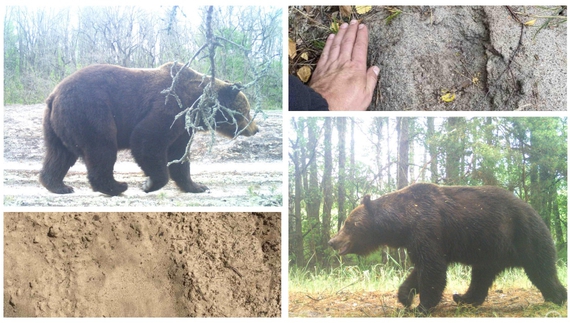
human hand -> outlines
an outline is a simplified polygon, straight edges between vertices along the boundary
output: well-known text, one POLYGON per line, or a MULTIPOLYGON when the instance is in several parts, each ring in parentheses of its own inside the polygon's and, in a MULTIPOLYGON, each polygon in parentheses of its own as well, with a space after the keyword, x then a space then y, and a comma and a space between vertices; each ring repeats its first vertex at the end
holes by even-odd
POLYGON ((347 110, 364 111, 371 103, 373 92, 377 82, 379 67, 373 66, 367 70, 366 65, 368 42, 368 30, 364 24, 359 24, 357 20, 352 20, 349 24, 343 23, 336 34, 330 34, 309 85, 326 99, 330 110, 347 110))

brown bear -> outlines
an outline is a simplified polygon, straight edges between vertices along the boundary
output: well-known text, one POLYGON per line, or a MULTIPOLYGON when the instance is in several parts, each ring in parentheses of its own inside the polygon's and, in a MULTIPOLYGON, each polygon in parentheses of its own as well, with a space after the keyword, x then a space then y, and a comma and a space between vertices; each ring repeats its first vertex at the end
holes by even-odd
POLYGON ((548 228, 533 208, 509 191, 496 187, 440 186, 421 182, 372 200, 369 195, 364 197, 361 205, 353 210, 337 235, 329 241, 329 245, 343 255, 350 253, 365 255, 384 245, 396 248, 406 248, 415 268, 399 288, 398 299, 406 308, 410 307, 416 292, 420 297, 419 311, 424 313, 434 308, 440 302, 446 283, 446 271, 448 264, 457 262, 473 266, 470 286, 465 294, 452 296, 455 302, 477 306, 483 303, 496 276, 508 267, 522 267, 531 281, 541 292, 545 300, 560 304, 567 300, 567 291, 557 277, 555 248, 548 228))
MULTIPOLYGON (((60 194, 73 193, 73 188, 64 184, 63 179, 78 157, 82 157, 87 168, 89 181, 93 190, 114 196, 127 190, 127 184, 114 180, 113 171, 119 149, 130 149, 135 160, 148 178, 142 188, 148 193, 162 188, 171 177, 182 191, 196 193, 206 191, 207 187, 192 181, 188 163, 174 163, 167 167, 167 162, 182 158, 191 135, 185 129, 184 118, 178 118, 175 122, 175 116, 182 111, 173 97, 166 98, 162 91, 171 87, 173 75, 181 71, 175 89, 184 107, 190 107, 199 98, 210 78, 195 71, 180 64, 167 63, 156 69, 133 69, 110 65, 93 65, 78 71, 63 80, 48 97, 43 122, 44 137, 46 152, 39 180, 49 191, 60 194)), ((232 113, 233 117, 221 110, 216 110, 216 131, 231 138, 238 134, 250 136, 258 132, 258 127, 251 119, 249 101, 236 86, 216 79, 215 86, 218 90, 219 102, 226 107, 238 113, 232 113)))

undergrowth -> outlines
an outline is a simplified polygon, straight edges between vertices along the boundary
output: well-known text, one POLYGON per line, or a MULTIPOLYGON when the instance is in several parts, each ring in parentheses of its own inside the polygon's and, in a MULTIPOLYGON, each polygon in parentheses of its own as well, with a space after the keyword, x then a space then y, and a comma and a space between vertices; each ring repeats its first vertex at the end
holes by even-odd
MULTIPOLYGON (((335 268, 308 268, 290 267, 289 272, 289 290, 293 292, 322 293, 345 291, 392 291, 397 290, 399 286, 405 279, 412 269, 406 270, 400 267, 382 264, 366 266, 347 266, 342 265, 335 268)), ((469 285, 471 274, 471 267, 458 264, 453 264, 448 267, 447 274, 447 291, 462 293, 466 291, 469 285)), ((491 289, 528 288, 532 286, 523 269, 519 268, 514 268, 506 270, 496 278, 491 289)), ((557 266, 559 280, 566 286, 567 282, 567 265, 561 262, 557 266)))

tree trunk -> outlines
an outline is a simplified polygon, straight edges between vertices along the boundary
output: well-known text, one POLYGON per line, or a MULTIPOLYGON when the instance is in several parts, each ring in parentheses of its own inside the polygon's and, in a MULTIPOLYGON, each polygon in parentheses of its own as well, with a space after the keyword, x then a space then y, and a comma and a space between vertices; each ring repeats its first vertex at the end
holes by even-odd
POLYGON ((342 224, 346 218, 345 201, 346 191, 345 187, 346 169, 345 171, 346 155, 345 141, 346 135, 346 117, 340 117, 336 119, 337 124, 339 153, 339 157, 338 163, 339 167, 338 174, 338 194, 337 198, 338 210, 338 214, 337 231, 340 231, 342 224))
POLYGON ((317 258, 321 259, 320 263, 324 266, 328 266, 328 257, 326 257, 328 246, 328 242, 330 238, 330 223, 332 206, 333 202, 332 181, 331 177, 332 173, 332 118, 330 117, 325 118, 324 141, 324 161, 323 184, 322 183, 324 201, 323 202, 322 228, 321 233, 321 243, 317 251, 317 258))
POLYGON ((409 117, 401 117, 397 119, 398 141, 398 160, 397 185, 397 189, 401 189, 407 186, 409 182, 408 178, 409 166, 409 117))

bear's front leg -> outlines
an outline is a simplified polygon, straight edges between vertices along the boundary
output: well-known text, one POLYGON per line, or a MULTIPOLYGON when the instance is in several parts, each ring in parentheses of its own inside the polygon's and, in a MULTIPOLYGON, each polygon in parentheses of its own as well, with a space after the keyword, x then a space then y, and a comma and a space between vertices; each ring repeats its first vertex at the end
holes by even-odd
POLYGON ((419 293, 418 288, 418 283, 417 270, 415 267, 413 270, 402 284, 399 289, 398 294, 398 298, 399 302, 405 306, 406 308, 410 307, 414 299, 415 295, 419 293))
POLYGON ((156 111, 151 113, 136 126, 131 135, 130 142, 131 152, 135 160, 148 178, 141 188, 146 192, 150 192, 155 191, 163 187, 168 183, 169 177, 167 165, 167 149, 174 136, 169 128, 172 121, 166 116, 156 111))
POLYGON ((201 193, 207 191, 208 187, 199 183, 193 182, 190 176, 189 165, 186 161, 183 163, 174 163, 169 166, 170 176, 175 182, 179 188, 185 192, 194 193, 201 193))
POLYGON ((418 264, 418 282, 420 294, 420 303, 416 309, 423 313, 427 313, 439 303, 442 297, 446 284, 446 275, 447 265, 443 259, 435 259, 424 259, 422 264, 418 264))
MULTIPOLYGON (((207 191, 209 187, 192 181, 190 173, 190 168, 189 161, 183 161, 185 162, 173 163, 168 166, 170 176, 182 191, 192 193, 201 193, 207 191)), ((189 138, 189 134, 186 133, 175 140, 168 150, 168 160, 170 161, 180 159, 184 155, 189 138)))

